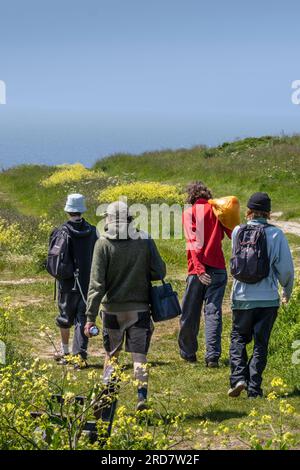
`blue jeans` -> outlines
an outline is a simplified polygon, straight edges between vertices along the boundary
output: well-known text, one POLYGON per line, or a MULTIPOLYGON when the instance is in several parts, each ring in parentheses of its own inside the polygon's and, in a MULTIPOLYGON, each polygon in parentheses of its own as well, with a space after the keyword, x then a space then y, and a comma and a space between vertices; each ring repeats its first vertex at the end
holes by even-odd
POLYGON ((205 358, 207 362, 214 361, 218 361, 221 354, 222 315, 222 306, 227 280, 227 274, 225 270, 207 267, 206 272, 212 277, 212 283, 208 286, 203 285, 200 281, 197 275, 189 275, 187 279, 187 284, 182 306, 181 326, 179 336, 179 347, 182 355, 187 358, 195 355, 198 349, 198 343, 197 338, 199 330, 202 306, 204 305, 205 328, 206 344, 206 354, 205 358))

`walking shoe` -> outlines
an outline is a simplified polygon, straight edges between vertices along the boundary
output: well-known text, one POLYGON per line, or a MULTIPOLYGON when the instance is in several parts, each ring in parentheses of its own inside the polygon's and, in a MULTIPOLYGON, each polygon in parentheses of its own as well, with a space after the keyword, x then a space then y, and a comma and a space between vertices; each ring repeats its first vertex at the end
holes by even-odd
POLYGON ((75 370, 82 370, 88 368, 88 364, 86 359, 82 358, 79 354, 73 356, 71 362, 75 370))
POLYGON ((263 396, 264 395, 260 394, 249 393, 248 396, 249 399, 252 399, 263 398, 263 396))
POLYGON ((209 368, 218 368, 219 366, 219 362, 217 361, 206 361, 206 366, 209 368))
POLYGON ((65 354, 62 352, 56 352, 53 357, 55 361, 56 361, 58 365, 67 365, 69 363, 70 355, 71 354, 65 354))
POLYGON ((181 350, 180 353, 181 358, 188 362, 192 363, 197 362, 197 358, 196 355, 186 356, 181 350))
POLYGON ((245 381, 239 381, 235 386, 229 389, 228 394, 229 397, 239 397, 242 391, 246 389, 247 387, 247 385, 245 381))
POLYGON ((136 410, 137 412, 139 411, 143 411, 148 409, 148 407, 147 400, 143 399, 139 399, 141 400, 138 400, 138 402, 136 406, 136 410))

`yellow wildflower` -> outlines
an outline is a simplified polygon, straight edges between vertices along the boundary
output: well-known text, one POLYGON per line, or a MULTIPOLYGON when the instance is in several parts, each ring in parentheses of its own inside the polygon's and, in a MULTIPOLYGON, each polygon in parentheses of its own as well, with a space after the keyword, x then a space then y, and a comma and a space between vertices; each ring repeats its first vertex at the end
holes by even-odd
POLYGON ((90 180, 102 178, 104 177, 104 173, 101 171, 97 171, 89 170, 80 163, 77 163, 69 165, 58 165, 55 172, 51 175, 43 180, 39 183, 44 187, 51 187, 66 183, 76 182, 84 180, 90 180))
POLYGON ((178 188, 174 185, 164 184, 156 182, 133 182, 135 183, 122 184, 103 190, 99 195, 99 201, 103 203, 110 203, 119 200, 123 197, 126 197, 130 203, 141 203, 145 204, 160 201, 173 204, 174 203, 182 204, 184 201, 183 195, 179 193, 178 188))

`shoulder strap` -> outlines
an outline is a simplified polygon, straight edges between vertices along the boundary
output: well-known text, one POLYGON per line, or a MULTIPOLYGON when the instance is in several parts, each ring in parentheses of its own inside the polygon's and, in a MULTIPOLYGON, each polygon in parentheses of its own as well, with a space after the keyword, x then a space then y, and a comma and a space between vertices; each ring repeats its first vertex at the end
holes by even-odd
MULTIPOLYGON (((147 243, 150 253, 150 264, 151 262, 151 258, 155 257, 154 256, 154 254, 153 243, 151 237, 149 237, 145 239, 147 243)), ((164 278, 160 277, 160 281, 164 284, 165 284, 164 278)), ((151 269, 151 266, 150 267, 151 269)))

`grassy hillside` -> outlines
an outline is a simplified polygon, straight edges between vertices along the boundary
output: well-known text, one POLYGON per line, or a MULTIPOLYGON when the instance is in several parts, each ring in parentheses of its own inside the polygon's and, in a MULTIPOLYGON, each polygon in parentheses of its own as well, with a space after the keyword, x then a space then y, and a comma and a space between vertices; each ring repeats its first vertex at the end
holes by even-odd
MULTIPOLYGON (((300 137, 264 137, 257 139, 246 139, 213 148, 198 147, 173 151, 152 152, 139 155, 115 155, 98 161, 90 171, 83 169, 79 180, 70 168, 70 176, 57 178, 57 173, 67 169, 52 166, 24 165, 0 172, 0 294, 2 299, 8 298, 13 322, 4 328, 1 322, 6 319, 4 306, 0 304, 0 340, 4 333, 1 328, 8 331, 17 355, 41 357, 43 364, 52 364, 53 347, 39 336, 40 327, 47 326, 56 344, 60 343, 55 323, 56 306, 53 300, 53 283, 43 269, 50 229, 64 220, 63 208, 66 196, 69 192, 81 192, 86 195, 89 209, 87 219, 97 224, 96 210, 104 191, 136 181, 142 189, 144 181, 170 184, 171 195, 182 193, 187 182, 197 179, 205 181, 211 188, 215 197, 233 194, 240 198, 243 213, 250 193, 260 190, 269 192, 273 200, 273 210, 282 212, 281 219, 300 221, 299 193, 300 173, 300 137), (20 309, 22 319, 17 320, 20 309)), ((204 367, 204 335, 202 326, 199 337, 199 363, 186 365, 179 357, 177 346, 178 321, 157 325, 149 358, 151 365, 150 393, 157 403, 168 402, 167 418, 186 411, 185 429, 191 428, 192 434, 181 445, 185 448, 201 447, 222 448, 246 447, 252 433, 250 424, 248 438, 243 437, 237 424, 249 422, 247 416, 254 406, 259 417, 271 415, 275 429, 284 422, 282 433, 290 431, 299 435, 299 415, 282 416, 278 401, 259 400, 254 405, 243 396, 236 400, 229 400, 226 395, 228 384, 228 354, 231 324, 230 311, 230 281, 224 303, 223 355, 220 369, 213 371, 204 367)), ((282 377, 287 384, 288 401, 300 413, 300 366, 292 364, 292 342, 299 339, 300 301, 299 287, 290 306, 281 310, 271 342, 269 363, 265 376, 266 393, 273 389, 271 383, 273 377, 282 377)), ((158 240, 159 247, 168 267, 168 277, 181 297, 185 288, 186 265, 184 240, 158 240)), ((75 393, 85 394, 89 371, 93 370, 100 376, 103 364, 103 351, 101 339, 91 341, 91 368, 76 375, 72 386, 75 393)), ((133 389, 121 396, 121 404, 127 405, 131 417, 133 411, 135 396, 133 389)), ((299 270, 299 236, 288 234, 297 267, 299 270)), ((267 440, 271 432, 267 424, 261 423, 258 434, 267 440)), ((120 361, 131 373, 129 357, 123 354, 120 361)), ((224 245, 227 262, 230 255, 230 242, 226 240, 224 245)), ((61 371, 54 366, 51 377, 56 381, 61 371)), ((159 194, 149 194, 149 201, 159 199, 159 194)))
POLYGON ((285 218, 300 217, 299 194, 300 170, 300 136, 279 138, 267 137, 246 139, 231 143, 226 143, 219 147, 210 149, 199 147, 174 151, 151 152, 136 156, 120 154, 98 161, 94 167, 103 169, 108 175, 117 175, 122 178, 137 180, 160 181, 178 183, 183 186, 189 181, 197 179, 205 181, 212 189, 216 197, 228 194, 238 195, 244 207, 248 194, 256 190, 270 192, 274 202, 273 210, 284 211, 285 218))
MULTIPOLYGON (((157 181, 177 184, 183 188, 189 181, 197 179, 205 181, 212 189, 216 197, 228 194, 236 194, 241 200, 243 207, 250 193, 256 190, 267 191, 273 196, 273 211, 283 211, 286 219, 300 216, 299 195, 300 171, 300 136, 293 137, 267 137, 248 139, 227 144, 214 148, 195 147, 190 149, 145 153, 137 156, 118 154, 99 160, 95 165, 95 169, 102 169, 108 177, 99 180, 85 181, 79 184, 67 184, 45 190, 39 187, 40 181, 53 173, 54 168, 50 166, 24 165, 0 173, 0 190, 11 195, 14 206, 23 214, 40 215, 46 212, 54 216, 61 206, 61 201, 71 189, 84 191, 90 199, 91 215, 95 214, 95 191, 109 185, 125 181, 157 181)), ((5 201, 1 200, 1 206, 6 205, 5 201)))

